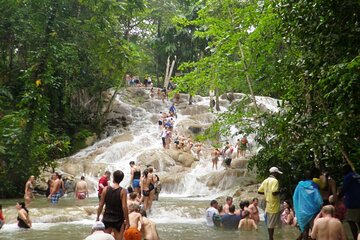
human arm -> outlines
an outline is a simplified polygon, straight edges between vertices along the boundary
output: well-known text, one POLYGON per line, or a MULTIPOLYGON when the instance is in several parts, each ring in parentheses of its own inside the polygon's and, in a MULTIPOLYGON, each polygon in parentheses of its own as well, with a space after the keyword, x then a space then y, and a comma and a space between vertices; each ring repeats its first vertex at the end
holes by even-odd
POLYGON ((141 232, 144 227, 144 223, 143 218, 141 214, 138 215, 140 215, 139 220, 140 224, 139 228, 139 232, 140 230, 141 232))
POLYGON ((312 230, 311 233, 311 239, 316 239, 317 235, 318 227, 318 220, 317 222, 315 218, 314 223, 314 225, 312 230))
POLYGON ((263 181, 258 189, 258 194, 264 195, 264 182, 266 181, 263 181))
POLYGON ((28 214, 24 209, 20 209, 22 210, 19 210, 18 214, 19 218, 23 220, 24 223, 30 227, 31 227, 31 222, 29 218, 28 214))
POLYGON ((125 228, 124 230, 128 229, 130 225, 129 218, 129 216, 127 204, 127 195, 125 190, 123 188, 120 192, 120 198, 122 202, 122 207, 125 220, 125 228))
POLYGON ((240 229, 240 231, 243 225, 243 222, 245 221, 240 220, 239 222, 238 229, 240 229))
POLYGON ((98 185, 100 189, 104 189, 105 188, 104 183, 105 185, 105 180, 104 179, 106 178, 102 177, 101 177, 99 181, 99 184, 98 185))
POLYGON ((256 222, 253 220, 251 221, 254 229, 257 230, 258 230, 258 228, 256 222))
POLYGON ((103 190, 103 191, 101 195, 99 204, 97 212, 97 216, 96 221, 99 221, 99 218, 102 212, 104 204, 105 204, 105 198, 107 190, 107 188, 106 186, 103 190))
POLYGON ((130 184, 129 185, 133 187, 132 185, 134 177, 134 169, 132 166, 130 173, 130 184))
POLYGON ((29 187, 30 183, 28 180, 25 185, 25 194, 27 194, 29 190, 29 187))
POLYGON ((337 194, 337 190, 336 183, 334 179, 330 178, 328 181, 329 187, 333 196, 334 204, 335 206, 337 203, 337 198, 338 198, 337 194))
MULTIPOLYGON (((342 226, 341 222, 339 222, 340 233, 340 237, 339 240, 346 240, 347 239, 344 229, 343 224, 342 226)), ((360 236, 360 234, 359 232, 358 239, 359 240, 360 236)))

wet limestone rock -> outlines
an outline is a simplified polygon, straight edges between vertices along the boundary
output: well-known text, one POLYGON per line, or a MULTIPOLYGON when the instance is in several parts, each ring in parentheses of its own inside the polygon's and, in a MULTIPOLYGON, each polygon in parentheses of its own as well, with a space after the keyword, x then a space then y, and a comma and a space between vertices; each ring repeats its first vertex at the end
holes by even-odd
POLYGON ((191 166, 194 162, 196 160, 194 156, 191 154, 186 152, 182 152, 179 156, 178 160, 176 162, 181 164, 182 166, 187 167, 191 167, 191 166))
POLYGON ((157 171, 165 171, 169 169, 171 167, 175 165, 175 162, 173 158, 172 158, 162 150, 148 150, 139 155, 137 159, 137 164, 142 166, 149 165, 153 166, 157 171))
POLYGON ((232 160, 231 164, 231 168, 241 169, 245 169, 247 168, 248 160, 249 159, 240 158, 236 158, 232 160))

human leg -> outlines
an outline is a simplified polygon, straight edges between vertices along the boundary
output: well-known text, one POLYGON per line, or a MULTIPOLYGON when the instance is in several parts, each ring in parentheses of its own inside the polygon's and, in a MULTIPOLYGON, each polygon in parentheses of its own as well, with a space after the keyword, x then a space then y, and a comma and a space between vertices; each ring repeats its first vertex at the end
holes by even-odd
POLYGON ((268 228, 269 240, 273 240, 274 230, 274 228, 268 228))

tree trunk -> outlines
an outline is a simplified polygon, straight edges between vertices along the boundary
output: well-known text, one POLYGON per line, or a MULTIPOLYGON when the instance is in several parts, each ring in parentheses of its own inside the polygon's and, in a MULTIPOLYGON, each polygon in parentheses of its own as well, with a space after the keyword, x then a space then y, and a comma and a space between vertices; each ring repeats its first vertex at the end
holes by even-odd
POLYGON ((245 57, 243 51, 242 46, 240 42, 238 42, 238 44, 240 51, 244 67, 244 71, 246 76, 246 78, 251 95, 252 101, 254 102, 256 114, 259 122, 260 127, 262 124, 262 122, 260 116, 259 110, 256 99, 255 95, 253 91, 252 84, 250 79, 247 65, 245 57))
POLYGON ((189 105, 192 105, 192 98, 193 98, 192 94, 189 94, 189 105))
POLYGON ((215 91, 216 98, 215 103, 217 112, 218 111, 220 111, 219 96, 219 88, 216 88, 215 91))

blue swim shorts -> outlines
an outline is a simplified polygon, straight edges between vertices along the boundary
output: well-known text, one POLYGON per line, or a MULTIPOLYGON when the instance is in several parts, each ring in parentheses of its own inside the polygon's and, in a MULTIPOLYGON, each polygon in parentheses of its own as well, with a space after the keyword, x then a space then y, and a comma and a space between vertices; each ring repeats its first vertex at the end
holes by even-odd
POLYGON ((140 179, 133 179, 132 186, 134 188, 140 188, 140 179))

